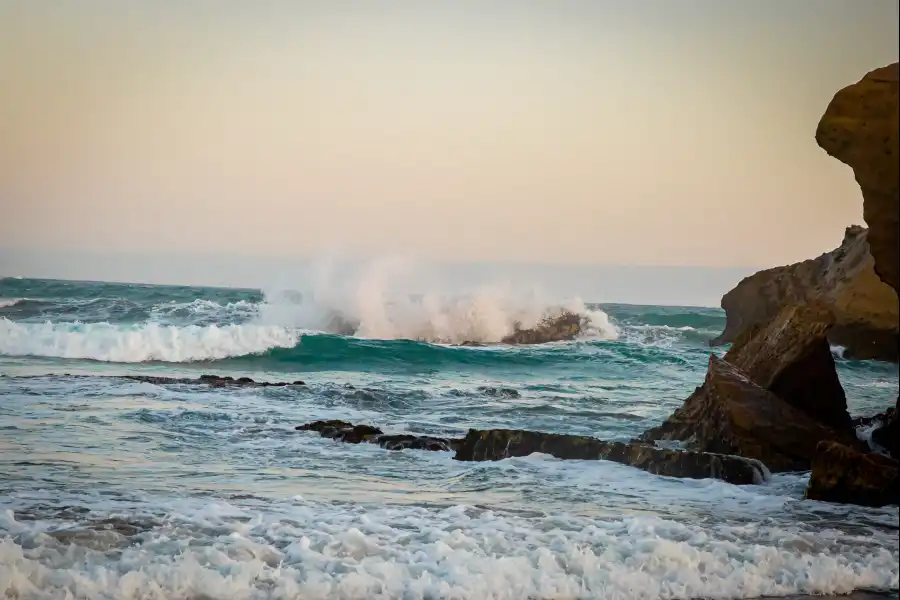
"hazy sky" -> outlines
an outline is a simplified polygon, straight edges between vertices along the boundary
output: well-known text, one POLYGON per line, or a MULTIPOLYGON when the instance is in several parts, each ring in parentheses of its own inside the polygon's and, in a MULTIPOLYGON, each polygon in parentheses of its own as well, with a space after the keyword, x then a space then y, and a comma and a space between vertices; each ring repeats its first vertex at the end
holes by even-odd
POLYGON ((383 1, 253 2, 149 0, 32 2, 0 0, 0 252, 50 251, 63 263, 72 252, 312 257, 337 250, 366 255, 397 254, 442 260, 640 265, 773 266, 814 256, 839 244, 845 225, 862 222, 861 197, 850 170, 822 152, 813 139, 816 124, 833 94, 870 70, 898 59, 898 2, 894 0, 788 0, 383 1))

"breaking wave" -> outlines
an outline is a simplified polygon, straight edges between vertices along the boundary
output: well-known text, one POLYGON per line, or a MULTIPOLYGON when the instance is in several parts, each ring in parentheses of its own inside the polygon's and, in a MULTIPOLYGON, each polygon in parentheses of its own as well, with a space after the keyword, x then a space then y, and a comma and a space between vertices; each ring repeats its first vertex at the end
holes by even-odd
POLYGON ((179 326, 144 323, 127 326, 104 323, 21 323, 2 318, 0 322, 0 354, 12 356, 37 356, 130 363, 154 361, 173 362, 186 362, 216 360, 236 356, 261 353, 271 349, 292 347, 299 342, 300 333, 283 327, 247 324, 237 325, 179 326))

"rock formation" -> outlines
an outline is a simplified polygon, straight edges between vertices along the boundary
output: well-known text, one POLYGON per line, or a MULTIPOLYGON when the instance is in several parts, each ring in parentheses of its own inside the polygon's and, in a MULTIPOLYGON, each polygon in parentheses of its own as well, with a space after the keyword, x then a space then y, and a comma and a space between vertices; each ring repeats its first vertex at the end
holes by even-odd
POLYGON ((773 472, 809 470, 818 443, 823 440, 837 441, 857 448, 861 445, 851 430, 836 431, 780 398, 774 393, 753 382, 747 374, 728 362, 711 355, 707 375, 703 384, 660 426, 649 430, 640 436, 639 441, 674 440, 683 441, 689 450, 742 456, 759 460, 773 472))
POLYGON ((457 448, 462 440, 405 434, 385 434, 380 428, 368 425, 357 425, 339 420, 314 421, 294 428, 299 431, 315 431, 322 437, 353 444, 366 443, 372 443, 390 450, 417 449, 435 451, 449 451, 457 448))
POLYGON ((823 441, 818 445, 813 463, 806 497, 812 499, 872 506, 883 506, 900 502, 900 487, 898 487, 898 461, 876 453, 863 453, 835 442, 823 441))
POLYGON ((373 443, 390 450, 415 449, 438 451, 457 451, 453 459, 463 461, 492 461, 525 456, 538 452, 548 454, 561 459, 607 460, 635 467, 659 475, 689 478, 715 478, 739 485, 759 483, 765 479, 766 473, 765 467, 756 461, 734 456, 706 453, 660 449, 648 444, 609 442, 583 436, 503 429, 484 430, 470 429, 464 439, 442 438, 406 434, 396 435, 384 434, 380 428, 367 425, 356 425, 343 421, 333 420, 314 422, 298 426, 295 430, 319 432, 320 436, 348 443, 373 443))
POLYGON ((863 195, 863 216, 870 229, 868 239, 875 264, 875 270, 884 281, 900 293, 900 194, 898 186, 900 154, 898 148, 898 62, 867 73, 860 81, 837 92, 829 104, 818 125, 815 136, 818 144, 829 154, 852 168, 863 195))
POLYGON ((793 407, 799 409, 816 421, 841 432, 851 432, 852 426, 848 412, 845 394, 840 382, 826 336, 834 321, 834 315, 820 303, 786 307, 763 327, 755 327, 743 334, 725 355, 725 360, 746 373, 751 381, 771 392, 793 407))
POLYGON ((502 339, 503 344, 536 344, 559 341, 568 341, 573 339, 581 333, 586 325, 584 317, 569 311, 565 311, 558 315, 545 318, 533 328, 522 328, 517 323, 515 327, 515 331, 502 339))
POLYGON ((843 347, 845 358, 897 361, 900 314, 897 293, 876 274, 867 239, 868 230, 858 226, 847 227, 841 246, 816 258, 786 266, 761 271, 744 279, 722 298, 721 305, 726 312, 726 326, 724 332, 709 344, 722 345, 733 342, 749 329, 767 324, 784 308, 814 300, 826 306, 834 315, 834 323, 827 335, 830 344, 843 347))
POLYGON ((658 475, 697 479, 714 478, 739 485, 761 483, 765 478, 765 469, 759 462, 739 457, 720 454, 663 449, 639 443, 606 442, 590 437, 504 429, 482 430, 471 429, 461 443, 454 458, 463 461, 494 461, 512 457, 520 457, 539 452, 563 459, 592 460, 606 460, 631 466, 658 475))
POLYGON ((900 459, 900 396, 899 394, 895 406, 882 413, 881 418, 882 426, 875 429, 872 433, 872 441, 887 450, 893 458, 900 459))

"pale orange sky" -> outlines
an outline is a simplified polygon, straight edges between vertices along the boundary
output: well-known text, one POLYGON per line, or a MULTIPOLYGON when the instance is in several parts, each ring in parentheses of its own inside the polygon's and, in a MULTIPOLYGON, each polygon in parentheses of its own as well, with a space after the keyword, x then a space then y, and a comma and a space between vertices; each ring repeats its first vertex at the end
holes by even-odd
POLYGON ((861 197, 850 170, 817 148, 813 136, 817 122, 834 92, 876 67, 898 60, 898 4, 895 0, 650 0, 529 2, 164 2, 0 2, 0 250, 202 253, 311 257, 334 250, 367 255, 403 253, 424 259, 637 265, 770 266, 808 258, 837 246, 846 225, 862 222, 861 197))

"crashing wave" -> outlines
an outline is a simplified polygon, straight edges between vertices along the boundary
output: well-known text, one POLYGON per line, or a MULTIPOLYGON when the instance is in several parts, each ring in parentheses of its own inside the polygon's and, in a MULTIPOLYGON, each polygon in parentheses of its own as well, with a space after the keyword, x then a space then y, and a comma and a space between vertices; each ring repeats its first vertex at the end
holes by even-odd
POLYGON ((130 363, 153 361, 174 362, 187 362, 213 360, 262 353, 274 348, 287 348, 295 346, 299 342, 300 332, 283 327, 246 324, 237 325, 179 326, 145 323, 130 325, 113 325, 106 323, 19 323, 0 317, 0 354, 11 356, 37 356, 130 363))

